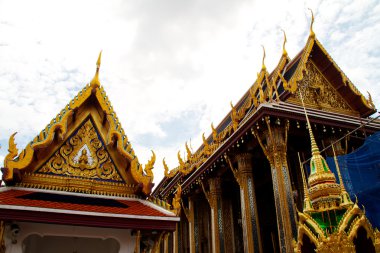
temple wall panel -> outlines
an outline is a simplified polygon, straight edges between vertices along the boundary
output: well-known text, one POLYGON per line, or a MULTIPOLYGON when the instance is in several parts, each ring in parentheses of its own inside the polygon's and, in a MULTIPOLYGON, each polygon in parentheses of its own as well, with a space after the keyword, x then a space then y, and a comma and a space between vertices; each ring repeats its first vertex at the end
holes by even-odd
POLYGON ((118 229, 64 225, 46 224, 22 222, 16 223, 18 225, 19 231, 15 237, 9 226, 6 228, 4 237, 6 249, 5 253, 41 253, 54 252, 58 253, 71 252, 93 253, 100 252, 101 248, 107 240, 113 243, 103 246, 110 247, 107 252, 122 253, 134 253, 135 247, 136 237, 131 235, 131 229, 118 229), (90 248, 95 246, 99 248, 90 248))

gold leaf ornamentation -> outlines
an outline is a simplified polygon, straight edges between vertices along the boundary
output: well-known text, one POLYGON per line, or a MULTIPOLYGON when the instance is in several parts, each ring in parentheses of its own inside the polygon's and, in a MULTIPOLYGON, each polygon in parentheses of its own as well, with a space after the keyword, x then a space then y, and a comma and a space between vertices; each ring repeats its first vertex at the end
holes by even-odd
POLYGON ((76 132, 73 136, 66 141, 59 149, 41 168, 36 171, 39 173, 54 175, 62 175, 72 177, 78 177, 92 179, 100 179, 121 182, 122 180, 112 160, 98 136, 95 128, 90 119, 88 119, 76 132))
MULTIPOLYGON (((306 67, 308 71, 306 72, 300 85, 301 89, 303 89, 303 97, 305 104, 311 104, 316 105, 321 108, 332 108, 339 109, 347 111, 351 111, 351 109, 348 105, 346 101, 342 98, 332 86, 313 64, 307 61, 306 67)), ((299 93, 294 94, 298 100, 301 100, 299 93)))
POLYGON ((9 152, 6 156, 4 160, 4 167, 7 167, 9 161, 11 161, 18 155, 18 151, 14 136, 18 133, 16 132, 12 134, 9 139, 9 143, 8 152, 9 152))

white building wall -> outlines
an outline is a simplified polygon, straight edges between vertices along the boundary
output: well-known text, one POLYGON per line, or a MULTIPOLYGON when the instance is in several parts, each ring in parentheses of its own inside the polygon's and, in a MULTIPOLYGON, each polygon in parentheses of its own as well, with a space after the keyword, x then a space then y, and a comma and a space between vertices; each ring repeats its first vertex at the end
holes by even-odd
POLYGON ((4 238, 6 249, 6 253, 23 253, 23 247, 25 247, 24 243, 26 238, 31 235, 38 235, 42 237, 47 236, 56 236, 86 238, 93 238, 106 239, 113 238, 119 243, 120 247, 119 253, 134 253, 136 237, 131 235, 131 229, 124 229, 102 228, 93 227, 75 226, 65 225, 45 224, 25 222, 14 222, 19 226, 19 231, 15 237, 14 234, 14 230, 12 233, 10 224, 6 225, 4 238), (12 243, 12 238, 17 240, 17 243, 14 239, 12 243))

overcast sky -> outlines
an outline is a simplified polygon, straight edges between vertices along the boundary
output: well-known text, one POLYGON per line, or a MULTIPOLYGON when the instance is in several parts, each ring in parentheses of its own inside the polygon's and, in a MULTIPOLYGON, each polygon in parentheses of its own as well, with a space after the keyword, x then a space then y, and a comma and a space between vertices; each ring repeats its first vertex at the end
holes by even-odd
POLYGON ((103 50, 100 79, 141 163, 145 163, 149 158, 151 148, 156 152, 155 183, 159 182, 163 174, 162 158, 165 157, 170 168, 177 166, 176 154, 179 149, 183 154, 185 141, 190 141, 194 150, 199 146, 202 132, 209 134, 211 121, 216 126, 230 110, 229 101, 236 103, 254 81, 261 67, 262 45, 266 48, 266 65, 269 71, 273 69, 281 56, 283 37, 281 28, 285 30, 288 38, 287 49, 290 57, 294 57, 305 45, 309 32, 310 14, 307 8, 312 8, 315 13, 314 31, 329 53, 360 91, 366 95, 370 91, 376 106, 380 106, 380 71, 380 2, 363 0, 357 1, 301 1, 191 0, 82 1, 74 0, 56 1, 0 0, 0 145, 0 167, 7 152, 9 135, 17 130, 16 141, 20 150, 40 132, 50 121, 93 77, 98 53, 103 50))

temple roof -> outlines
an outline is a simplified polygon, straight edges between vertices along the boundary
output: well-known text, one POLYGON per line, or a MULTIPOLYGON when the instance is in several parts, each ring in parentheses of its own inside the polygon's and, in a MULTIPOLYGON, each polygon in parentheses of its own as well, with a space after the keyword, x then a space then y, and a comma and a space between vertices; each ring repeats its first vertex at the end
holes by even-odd
POLYGON ((139 228, 149 228, 153 229, 168 228, 174 229, 175 225, 172 223, 180 220, 175 214, 144 199, 120 197, 108 197, 100 195, 94 195, 75 193, 66 193, 55 191, 34 189, 30 189, 15 187, 5 187, 0 190, 0 217, 7 220, 19 212, 24 213, 15 219, 19 221, 37 221, 70 224, 76 224, 80 218, 81 221, 89 220, 81 225, 94 225, 93 221, 102 217, 102 219, 120 219, 121 223, 117 224, 110 222, 103 224, 108 227, 139 228), (159 220, 162 224, 157 223, 159 220), (34 219, 30 220, 31 216, 34 219))
POLYGON ((130 196, 138 194, 149 195, 153 186, 153 175, 152 171, 155 160, 155 153, 144 168, 139 162, 137 157, 99 80, 100 56, 99 54, 96 73, 92 81, 84 87, 38 135, 19 153, 14 140, 14 133, 9 139, 9 153, 4 159, 3 179, 7 186, 13 185, 34 188, 38 188, 121 196, 130 196))
POLYGON ((199 169, 211 157, 227 142, 249 119, 254 118, 259 111, 270 107, 287 111, 293 115, 298 109, 302 111, 301 102, 296 91, 300 88, 300 83, 311 78, 318 78, 318 85, 314 87, 316 95, 310 94, 306 101, 306 107, 313 109, 318 117, 329 114, 331 118, 341 117, 354 119, 367 117, 376 111, 370 95, 367 100, 358 90, 339 67, 327 52, 311 30, 310 35, 305 46, 291 61, 285 49, 286 36, 284 42, 283 53, 276 67, 272 72, 268 73, 264 63, 265 55, 263 59, 263 65, 261 71, 257 74, 257 79, 236 105, 231 105, 231 110, 215 129, 212 124, 212 132, 207 138, 203 136, 203 144, 193 154, 188 152, 187 159, 183 160, 178 154, 179 166, 171 170, 164 163, 165 177, 155 190, 154 195, 158 196, 163 189, 167 193, 167 189, 173 187, 179 179, 199 169), (328 91, 328 95, 321 94, 328 91), (323 96, 323 101, 319 98, 323 96))

